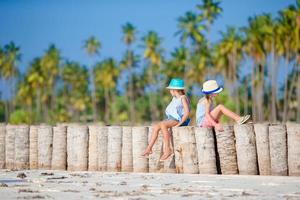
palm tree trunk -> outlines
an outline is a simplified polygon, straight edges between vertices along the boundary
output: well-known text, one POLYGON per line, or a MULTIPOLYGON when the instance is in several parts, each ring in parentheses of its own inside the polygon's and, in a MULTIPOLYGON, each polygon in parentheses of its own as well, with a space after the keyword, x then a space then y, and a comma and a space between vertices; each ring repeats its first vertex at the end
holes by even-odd
POLYGON ((67 160, 68 166, 68 170, 75 171, 86 171, 88 168, 88 128, 87 126, 79 125, 75 125, 71 126, 68 126, 67 133, 67 155, 68 162, 67 160))
POLYGON ((288 170, 289 176, 300 176, 300 167, 299 169, 300 163, 299 157, 300 151, 300 138, 299 136, 300 124, 294 123, 288 123, 286 124, 287 128, 287 132, 288 150, 288 170))
MULTIPOLYGON (((159 161, 161 156, 162 156, 163 144, 163 136, 161 130, 159 133, 156 141, 152 148, 152 154, 149 155, 149 172, 151 173, 162 172, 162 171, 164 167, 163 163, 159 161)), ((153 126, 151 126, 147 128, 149 128, 148 135, 148 141, 150 141, 151 135, 153 131, 153 126)), ((175 137, 175 133, 173 131, 173 137, 175 137)), ((176 151, 175 152, 176 154, 176 151)))
POLYGON ((199 173, 202 174, 217 174, 216 158, 215 147, 214 134, 212 129, 210 128, 205 128, 195 127, 195 136, 197 148, 198 161, 199 173))
MULTIPOLYGON (((153 120, 156 121, 157 119, 157 112, 158 114, 157 108, 156 99, 150 91, 149 96, 149 103, 151 111, 152 111, 150 115, 151 117, 152 122, 153 120)), ((153 77, 152 66, 151 69, 149 71, 149 78, 152 79, 153 77)))
POLYGON ((97 120, 97 108, 96 93, 94 82, 94 78, 93 69, 91 65, 89 69, 90 73, 91 85, 92 103, 93 121, 96 122, 97 120))
POLYGON ((135 107, 134 98, 133 83, 134 85, 133 80, 133 73, 132 69, 133 70, 131 66, 130 71, 130 79, 129 83, 130 99, 130 117, 131 125, 133 125, 135 121, 135 107))
POLYGON ((216 131, 216 136, 217 152, 219 156, 220 162, 221 172, 223 175, 230 174, 238 174, 237 157, 235 143, 235 139, 233 126, 229 125, 224 125, 223 127, 224 131, 222 132, 216 131))
POLYGON ((45 126, 39 126, 38 129, 38 168, 41 169, 51 169, 52 154, 53 144, 53 136, 52 127, 47 125, 43 125, 45 126))
POLYGON ((16 125, 12 125, 9 124, 7 125, 6 126, 5 146, 5 165, 6 169, 14 169, 15 147, 15 131, 17 126, 16 125))
MULTIPOLYGON (((288 91, 287 108, 287 120, 289 120, 290 113, 288 112, 290 111, 289 108, 289 104, 291 100, 292 96, 292 93, 294 89, 294 87, 296 87, 295 85, 297 81, 297 64, 295 63, 293 68, 292 71, 292 77, 290 83, 289 91, 288 91)), ((297 57, 298 53, 296 56, 296 60, 298 59, 297 57)))
POLYGON ((286 129, 285 125, 279 124, 275 125, 273 125, 269 126, 269 140, 270 148, 271 168, 271 174, 274 175, 281 176, 285 176, 288 174, 287 157, 287 142, 286 129))
POLYGON ((10 89, 11 95, 10 99, 11 98, 10 105, 11 109, 10 107, 10 112, 14 112, 15 108, 15 99, 14 101, 15 93, 15 82, 13 77, 15 76, 13 75, 12 79, 11 77, 10 80, 10 87, 11 85, 10 89))
POLYGON ((89 135, 88 154, 88 170, 91 171, 97 171, 98 169, 98 151, 97 153, 98 145, 97 137, 99 130, 99 126, 95 125, 92 125, 88 126, 89 131, 89 135))
POLYGON ((8 123, 9 119, 9 101, 7 101, 9 100, 5 101, 5 122, 8 123))
POLYGON ((6 127, 5 124, 0 124, 0 169, 4 169, 5 167, 5 136, 6 132, 5 134, 6 130, 5 132, 6 127))
POLYGON ((132 151, 133 153, 132 144, 132 127, 128 126, 124 126, 123 128, 122 126, 122 162, 121 164, 122 168, 122 172, 132 172, 133 170, 133 156, 132 151))
POLYGON ((14 168, 18 170, 23 169, 28 169, 29 167, 29 126, 27 125, 18 125, 15 134, 15 166, 14 168))
POLYGON ((277 120, 277 110, 276 106, 277 98, 277 83, 278 65, 278 56, 275 55, 274 57, 274 61, 272 69, 272 82, 271 89, 272 93, 271 100, 271 120, 272 122, 276 122, 277 120))
POLYGON ((37 109, 36 108, 37 116, 37 120, 40 121, 41 121, 41 92, 40 88, 37 88, 37 94, 36 105, 37 103, 36 107, 37 109))
POLYGON ((270 112, 269 119, 271 122, 275 122, 276 120, 276 94, 277 96, 276 88, 277 90, 276 83, 276 79, 277 73, 274 73, 278 70, 276 70, 277 66, 276 62, 274 45, 274 41, 272 40, 271 58, 271 70, 269 70, 270 77, 271 81, 271 86, 270 95, 271 99, 270 112))
POLYGON ((263 121, 264 119, 264 63, 261 63, 260 66, 261 66, 258 76, 259 74, 259 79, 258 83, 259 81, 258 93, 257 98, 258 96, 258 102, 257 106, 258 110, 257 109, 258 113, 258 119, 259 121, 263 121))
POLYGON ((149 166, 148 159, 146 158, 141 157, 142 152, 146 149, 148 142, 148 127, 132 127, 132 147, 133 167, 133 172, 141 172, 146 173, 144 172, 149 172, 149 166))
POLYGON ((116 126, 110 126, 112 127, 108 127, 108 141, 107 156, 108 154, 107 161, 107 170, 113 172, 117 172, 121 171, 121 166, 122 158, 121 160, 122 154, 122 127, 116 126))
POLYGON ((297 89, 296 87, 297 99, 297 122, 300 122, 300 74, 299 76, 300 72, 300 67, 299 67, 300 65, 298 65, 297 76, 297 87, 296 85, 297 89))
POLYGON ((256 96, 255 81, 255 66, 253 66, 253 70, 251 74, 251 91, 252 103, 251 101, 252 105, 252 117, 254 122, 258 121, 257 120, 256 104, 256 96))
POLYGON ((101 171, 106 171, 107 169, 107 159, 108 139, 108 128, 104 126, 103 126, 99 128, 99 132, 97 138, 97 145, 98 163, 98 170, 101 171))
POLYGON ((66 163, 67 157, 67 128, 64 126, 57 126, 53 127, 53 148, 51 165, 51 169, 54 170, 66 170, 67 162, 66 163))
MULTIPOLYGON (((111 112, 111 116, 108 117, 112 119, 112 122, 118 122, 117 115, 116 105, 115 107, 112 103, 111 105, 113 106, 109 109, 111 110, 110 114, 111 112)), ((111 102, 115 102, 115 97, 116 95, 114 89, 110 90, 110 92, 111 102)))
POLYGON ((271 165, 270 156, 269 137, 269 124, 265 123, 264 124, 260 123, 262 124, 254 124, 254 128, 256 139, 257 158, 258 160, 259 174, 262 175, 271 175, 271 165))
POLYGON ((109 111, 110 113, 109 109, 109 105, 108 100, 109 102, 109 92, 107 88, 104 89, 105 97, 105 110, 104 119, 105 123, 108 123, 109 121, 109 111))
POLYGON ((29 135, 29 145, 30 145, 29 149, 29 153, 30 169, 38 169, 38 125, 32 125, 30 126, 29 135))
POLYGON ((284 90, 283 105, 284 103, 282 120, 284 122, 288 121, 287 120, 288 104, 289 103, 288 100, 288 72, 289 56, 289 51, 287 51, 287 53, 285 57, 285 64, 284 77, 285 81, 284 86, 284 90))
POLYGON ((248 103, 249 99, 248 94, 248 78, 246 75, 245 80, 245 85, 244 100, 244 115, 247 115, 249 111, 248 110, 248 103))
POLYGON ((232 58, 233 56, 232 61, 233 70, 232 74, 233 72, 234 85, 235 89, 234 90, 234 94, 236 107, 236 111, 239 115, 240 111, 240 105, 239 96, 239 92, 238 88, 239 90, 238 84, 239 84, 237 80, 237 74, 236 57, 236 43, 234 43, 234 52, 232 58))
POLYGON ((198 174, 199 172, 198 162, 197 149, 195 136, 194 127, 180 127, 178 128, 177 128, 179 132, 180 144, 180 148, 182 157, 183 167, 183 173, 192 174, 198 174))
POLYGON ((253 126, 252 124, 244 124, 242 125, 236 125, 234 126, 234 130, 236 141, 236 145, 237 159, 239 174, 250 175, 258 175, 257 157, 255 141, 255 136, 253 126))

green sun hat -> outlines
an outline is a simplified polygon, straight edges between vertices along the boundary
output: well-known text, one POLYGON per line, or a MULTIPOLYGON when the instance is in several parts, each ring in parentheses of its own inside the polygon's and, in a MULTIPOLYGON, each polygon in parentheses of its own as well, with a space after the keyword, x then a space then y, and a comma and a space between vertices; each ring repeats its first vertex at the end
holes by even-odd
POLYGON ((174 89, 181 90, 185 89, 184 85, 184 81, 182 79, 176 78, 175 78, 171 79, 171 80, 168 87, 166 88, 169 89, 174 89))

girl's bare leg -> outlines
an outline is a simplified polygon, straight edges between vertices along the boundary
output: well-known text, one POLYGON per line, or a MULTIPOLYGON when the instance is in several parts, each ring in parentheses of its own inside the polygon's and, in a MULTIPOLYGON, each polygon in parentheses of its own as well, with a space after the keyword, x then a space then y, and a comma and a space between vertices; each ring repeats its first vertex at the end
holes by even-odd
POLYGON ((150 140, 148 145, 144 152, 143 151, 142 156, 146 156, 152 153, 152 148, 154 144, 157 139, 159 132, 161 128, 160 129, 160 124, 161 122, 158 123, 153 126, 153 131, 152 131, 150 140))
POLYGON ((169 133, 168 128, 174 127, 174 126, 178 124, 178 121, 173 120, 169 120, 160 123, 160 127, 162 131, 163 135, 164 147, 164 152, 161 158, 161 160, 165 160, 166 159, 172 154, 172 150, 170 146, 170 142, 171 136, 170 131, 169 133))
POLYGON ((228 109, 224 106, 220 104, 221 105, 219 105, 213 109, 210 113, 213 118, 219 120, 222 114, 223 114, 236 121, 240 120, 241 117, 235 113, 228 109))

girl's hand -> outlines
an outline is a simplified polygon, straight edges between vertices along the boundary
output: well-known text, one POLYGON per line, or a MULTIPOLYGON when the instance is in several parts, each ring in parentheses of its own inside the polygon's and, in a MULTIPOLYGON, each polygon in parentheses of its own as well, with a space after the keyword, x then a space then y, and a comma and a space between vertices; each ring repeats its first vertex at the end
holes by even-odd
POLYGON ((224 131, 224 130, 220 123, 218 123, 215 127, 217 131, 221 132, 224 131))
POLYGON ((179 127, 182 123, 179 122, 178 124, 173 127, 179 127))

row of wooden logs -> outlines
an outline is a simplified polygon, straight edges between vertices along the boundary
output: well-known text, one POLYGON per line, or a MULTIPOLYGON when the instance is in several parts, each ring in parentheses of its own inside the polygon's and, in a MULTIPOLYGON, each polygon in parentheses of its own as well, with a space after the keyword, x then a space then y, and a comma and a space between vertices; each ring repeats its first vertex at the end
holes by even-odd
POLYGON ((281 124, 264 124, 224 125, 224 132, 216 132, 212 129, 193 127, 180 127, 169 130, 172 134, 172 146, 174 150, 174 156, 163 162, 159 161, 163 148, 162 135, 160 134, 153 148, 153 152, 148 158, 140 157, 146 146, 151 135, 152 127, 134 126, 136 127, 120 126, 76 125, 59 125, 54 127, 47 125, 0 125, 0 168, 20 170, 21 169, 44 169, 82 171, 86 170, 95 171, 153 172, 205 174, 230 174, 300 176, 300 124, 293 123, 281 124))

